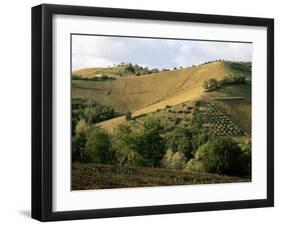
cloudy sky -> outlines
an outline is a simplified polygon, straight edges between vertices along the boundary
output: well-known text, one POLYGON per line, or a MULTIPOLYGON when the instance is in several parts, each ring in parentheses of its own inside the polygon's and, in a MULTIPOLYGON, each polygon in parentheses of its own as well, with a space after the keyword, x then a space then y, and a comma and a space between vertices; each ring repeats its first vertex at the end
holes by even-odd
POLYGON ((151 68, 170 68, 182 66, 189 66, 198 64, 215 59, 220 59, 238 61, 251 61, 252 55, 252 44, 246 43, 215 42, 209 41, 174 40, 137 38, 114 37, 79 35, 72 35, 72 70, 75 70, 88 67, 105 67, 122 62, 128 62, 151 68))

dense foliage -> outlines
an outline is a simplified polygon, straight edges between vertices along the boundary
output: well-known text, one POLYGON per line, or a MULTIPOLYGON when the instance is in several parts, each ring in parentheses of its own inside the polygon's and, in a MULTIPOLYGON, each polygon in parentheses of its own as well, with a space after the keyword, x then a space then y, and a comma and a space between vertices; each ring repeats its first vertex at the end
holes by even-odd
POLYGON ((234 84, 244 84, 246 80, 244 76, 233 74, 231 74, 227 76, 221 81, 220 82, 221 85, 234 84))
POLYGON ((121 125, 116 128, 114 132, 113 144, 116 151, 117 159, 119 164, 122 165, 138 166, 139 165, 143 166, 158 167, 160 166, 160 162, 165 154, 165 140, 160 136, 160 132, 162 128, 160 124, 157 120, 148 119, 144 124, 143 130, 139 131, 132 130, 129 126, 121 125))
POLYGON ((100 75, 102 76, 89 77, 85 77, 77 75, 72 75, 72 80, 78 80, 93 81, 100 81, 115 80, 116 78, 110 76, 105 74, 100 75))
MULTIPOLYGON (((206 128, 202 126, 202 114, 200 114, 200 101, 195 101, 194 104, 191 123, 189 127, 183 128, 177 126, 176 119, 173 130, 165 130, 161 124, 159 119, 151 117, 145 117, 142 122, 138 122, 139 127, 132 126, 137 119, 133 118, 130 112, 125 115, 127 120, 115 128, 111 134, 101 128, 95 127, 93 117, 99 121, 102 114, 105 117, 112 116, 110 108, 104 107, 88 101, 78 100, 73 100, 73 111, 77 118, 74 126, 72 140, 72 160, 81 162, 101 164, 110 164, 131 167, 146 167, 174 169, 181 170, 205 172, 248 177, 249 179, 251 172, 251 142, 239 144, 231 139, 216 136, 206 128), (95 111, 99 117, 95 118, 95 111)), ((165 110, 170 110, 168 105, 165 110)))
POLYGON ((103 121, 112 118, 116 116, 116 113, 112 107, 99 104, 91 100, 87 100, 78 98, 73 98, 72 101, 72 134, 74 134, 76 125, 81 119, 85 120, 88 124, 91 124, 103 121))
POLYGON ((240 148, 237 143, 233 142, 230 138, 219 138, 212 138, 198 149, 196 156, 196 160, 202 161, 203 165, 204 171, 214 173, 224 174, 231 175, 240 175, 246 172, 245 171, 244 167, 248 167, 243 164, 243 158, 247 158, 240 148))
POLYGON ((224 64, 230 69, 237 72, 247 73, 251 73, 252 67, 252 63, 250 62, 236 62, 228 61, 224 61, 224 64))
POLYGON ((215 90, 218 88, 219 88, 219 83, 216 79, 212 78, 209 79, 203 82, 203 87, 206 91, 210 91, 215 90))

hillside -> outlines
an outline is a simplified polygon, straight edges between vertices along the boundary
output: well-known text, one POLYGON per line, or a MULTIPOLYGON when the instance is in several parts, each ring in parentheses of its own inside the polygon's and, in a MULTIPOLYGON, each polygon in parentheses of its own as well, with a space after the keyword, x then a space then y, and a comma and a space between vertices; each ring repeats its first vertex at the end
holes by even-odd
MULTIPOLYGON (((134 65, 130 63, 124 63, 124 62, 117 65, 105 67, 101 68, 101 67, 90 68, 86 68, 78 70, 73 71, 72 74, 73 77, 78 77, 86 79, 91 79, 97 76, 102 75, 107 75, 105 76, 116 78, 124 76, 138 76, 147 74, 158 73, 159 69, 156 68, 150 69, 148 67, 144 67, 137 64, 134 65)), ((169 69, 164 69, 167 70, 169 69)))
POLYGON ((99 74, 106 74, 112 76, 119 76, 123 74, 124 74, 125 70, 125 66, 123 65, 118 66, 105 68, 98 67, 92 68, 87 68, 73 71, 72 74, 74 76, 80 76, 84 78, 90 78, 94 77, 99 74))
MULTIPOLYGON (((170 102, 176 104, 185 100, 189 100, 194 99, 201 95, 203 91, 202 86, 203 81, 211 77, 219 79, 223 78, 228 72, 227 68, 220 62, 211 64, 199 66, 198 67, 182 69, 171 71, 139 76, 129 77, 122 77, 112 81, 102 81, 98 82, 94 81, 89 81, 77 80, 73 81, 72 96, 76 98, 85 98, 92 99, 105 105, 110 105, 118 112, 135 111, 152 105, 153 104, 158 104, 160 108, 162 106, 161 102, 170 99, 170 102)), ((170 103, 164 102, 164 105, 170 103)))
POLYGON ((113 79, 85 79, 78 78, 72 79, 72 128, 72 151, 73 155, 72 184, 73 189, 88 189, 155 186, 220 183, 251 181, 251 64, 242 62, 219 62, 215 61, 188 68, 142 75, 118 76, 113 79))
MULTIPOLYGON (((196 67, 180 69, 171 71, 166 71, 152 74, 139 76, 119 77, 118 79, 107 81, 95 81, 73 80, 72 85, 72 97, 77 98, 82 98, 91 99, 101 104, 111 106, 121 115, 128 111, 132 112, 134 117, 164 109, 167 105, 174 106, 184 102, 193 101, 198 99, 211 98, 217 96, 231 96, 244 95, 246 99, 238 102, 232 101, 225 102, 222 104, 216 100, 216 105, 232 118, 240 123, 246 131, 250 131, 250 108, 251 90, 249 85, 227 86, 214 92, 204 92, 202 85, 204 81, 213 78, 220 80, 229 74, 238 72, 231 70, 230 66, 222 62, 215 62, 209 64, 201 65, 196 67), (246 116, 240 121, 240 113, 246 113, 246 116), (242 108, 237 108, 238 105, 242 108)), ((121 116, 96 124, 101 127, 110 130, 124 121, 125 117, 121 116)), ((85 75, 90 71, 87 68, 85 75)))

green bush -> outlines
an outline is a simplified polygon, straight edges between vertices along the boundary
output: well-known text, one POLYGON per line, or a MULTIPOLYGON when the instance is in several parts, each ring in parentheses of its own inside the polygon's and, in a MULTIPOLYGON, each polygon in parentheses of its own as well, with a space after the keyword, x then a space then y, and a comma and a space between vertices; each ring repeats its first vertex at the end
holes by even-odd
POLYGON ((103 164, 107 164, 113 162, 115 158, 111 146, 111 141, 109 136, 104 130, 97 128, 93 129, 89 134, 85 147, 84 151, 81 154, 81 160, 85 162, 99 163, 103 164))
POLYGON ((238 62, 224 61, 224 64, 229 68, 232 70, 242 73, 251 73, 252 67, 252 63, 250 62, 238 62))
POLYGON ((212 78, 209 79, 203 82, 203 87, 205 90, 206 91, 212 91, 217 89, 218 87, 219 89, 219 83, 216 79, 212 78))
POLYGON ((167 147, 176 152, 180 152, 184 154, 186 159, 188 160, 192 158, 193 156, 192 136, 192 134, 190 130, 186 128, 184 129, 178 128, 173 131, 166 137, 167 147))
POLYGON ((87 140, 87 135, 84 133, 79 133, 72 137, 72 161, 81 161, 81 153, 83 153, 85 149, 85 147, 87 140))
POLYGON ((139 153, 139 143, 140 135, 131 129, 129 126, 121 124, 115 130, 114 128, 113 139, 113 147, 116 153, 117 161, 119 165, 132 166, 140 166, 142 161, 142 157, 139 153))
POLYGON ((202 161, 204 167, 204 171, 212 173, 224 174, 229 175, 234 175, 239 176, 243 175, 245 166, 242 160, 244 156, 242 151, 238 145, 238 144, 233 141, 229 138, 212 138, 205 144, 201 146, 198 150, 196 154, 196 160, 202 161))
POLYGON ((127 120, 132 120, 133 118, 132 117, 132 113, 130 112, 126 112, 125 117, 126 120, 129 121, 127 120))
POLYGON ((224 78, 224 79, 219 83, 223 85, 230 84, 244 84, 246 81, 245 77, 240 75, 231 74, 225 77, 224 78))
POLYGON ((251 177, 251 158, 252 160, 251 151, 251 142, 247 142, 243 144, 241 144, 241 149, 243 153, 242 159, 242 163, 244 167, 243 168, 243 174, 249 177, 251 177))
POLYGON ((72 135, 75 135, 75 128, 77 123, 81 120, 86 120, 84 121, 90 124, 93 123, 93 124, 99 122, 112 118, 116 116, 116 112, 115 111, 112 107, 104 105, 101 105, 91 100, 84 99, 78 98, 73 98, 72 101, 72 135))
MULTIPOLYGON (((200 100, 196 100, 195 102, 194 100, 194 107, 196 108, 200 107, 200 100)), ((192 107, 191 108, 192 110, 192 107)))
POLYGON ((165 147, 166 143, 164 138, 160 135, 160 133, 163 128, 161 125, 160 120, 155 119, 151 118, 147 118, 144 122, 144 128, 138 140, 139 150, 139 152, 143 158, 143 163, 145 166, 158 167, 160 166, 161 159, 162 159, 165 153, 165 147))
POLYGON ((165 140, 160 136, 160 132, 162 129, 160 121, 149 118, 145 120, 143 125, 143 129, 139 130, 134 130, 127 125, 123 124, 119 125, 114 131, 113 136, 113 146, 116 152, 117 160, 120 165, 136 166, 159 167, 161 160, 165 153, 165 140))
POLYGON ((135 68, 134 67, 130 62, 125 68, 124 72, 127 74, 135 74, 135 68))

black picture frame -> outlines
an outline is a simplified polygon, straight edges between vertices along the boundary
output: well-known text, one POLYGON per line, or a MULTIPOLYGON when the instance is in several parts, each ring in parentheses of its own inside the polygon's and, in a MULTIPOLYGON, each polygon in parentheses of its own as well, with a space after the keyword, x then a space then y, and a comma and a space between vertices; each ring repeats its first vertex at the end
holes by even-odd
POLYGON ((43 221, 71 220, 75 219, 98 218, 130 216, 140 215, 161 214, 202 211, 221 210, 266 207, 274 206, 274 19, 230 16, 194 14, 171 12, 151 11, 124 9, 75 6, 57 5, 43 4, 32 8, 32 218, 43 221), (186 204, 172 204, 168 205, 102 209, 55 212, 52 209, 52 109, 53 99, 52 88, 52 18, 54 14, 75 15, 105 17, 118 18, 139 19, 188 22, 234 25, 262 26, 267 28, 267 198, 265 199, 217 202, 186 204))

